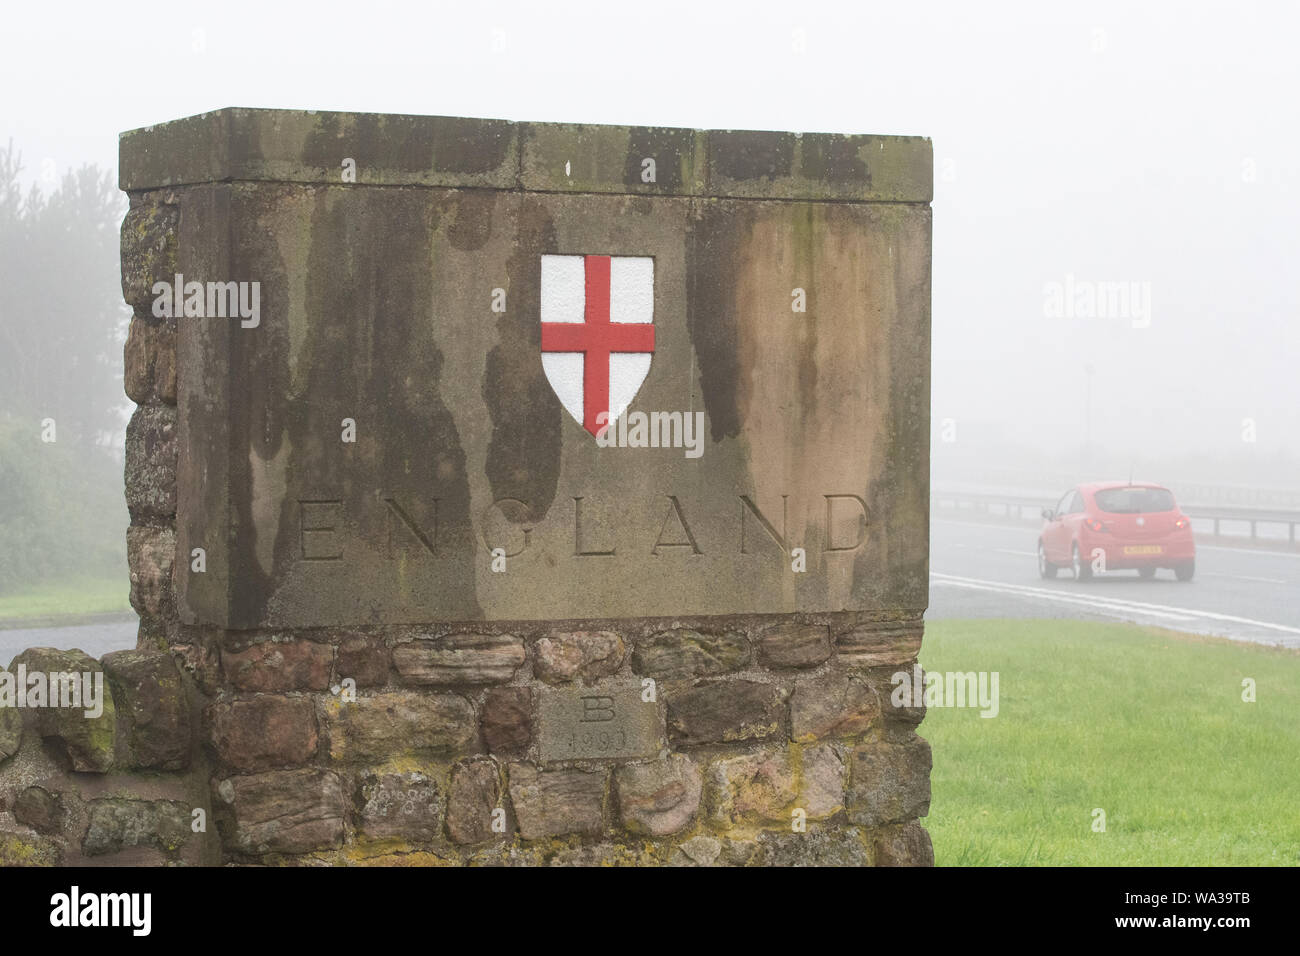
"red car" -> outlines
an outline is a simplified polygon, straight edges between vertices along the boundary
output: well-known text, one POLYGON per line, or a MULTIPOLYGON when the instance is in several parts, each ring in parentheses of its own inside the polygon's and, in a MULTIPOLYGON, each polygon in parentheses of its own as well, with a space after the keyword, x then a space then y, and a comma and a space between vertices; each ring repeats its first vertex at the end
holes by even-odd
POLYGON ((1088 580, 1096 570, 1136 569, 1143 578, 1152 578, 1158 568, 1171 568, 1179 581, 1191 581, 1195 568, 1195 547, 1190 519, 1182 513, 1169 490, 1156 484, 1124 482, 1085 483, 1065 493, 1054 509, 1043 509, 1044 524, 1038 541, 1037 560, 1041 578, 1054 578, 1060 568, 1071 568, 1076 580, 1088 580))

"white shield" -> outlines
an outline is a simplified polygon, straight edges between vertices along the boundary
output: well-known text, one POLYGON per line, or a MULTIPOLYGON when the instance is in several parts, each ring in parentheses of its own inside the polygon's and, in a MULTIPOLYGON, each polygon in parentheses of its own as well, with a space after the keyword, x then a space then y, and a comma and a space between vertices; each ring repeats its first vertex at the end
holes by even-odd
POLYGON ((653 306, 654 260, 650 257, 587 255, 545 255, 541 256, 540 317, 542 324, 542 364, 546 375, 561 403, 577 422, 594 435, 606 424, 613 423, 626 410, 648 373, 654 349, 653 306))

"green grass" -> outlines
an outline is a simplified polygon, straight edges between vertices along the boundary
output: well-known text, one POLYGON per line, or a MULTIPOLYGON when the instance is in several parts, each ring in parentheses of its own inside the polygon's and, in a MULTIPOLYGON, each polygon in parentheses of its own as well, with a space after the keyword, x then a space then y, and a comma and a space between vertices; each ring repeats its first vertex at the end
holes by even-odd
POLYGON ((73 619, 87 615, 115 612, 130 612, 129 595, 129 583, 122 574, 108 578, 87 578, 63 581, 27 589, 11 595, 0 595, 0 626, 28 621, 57 620, 63 618, 73 619))
POLYGON ((1152 628, 1073 621, 960 620, 928 623, 920 660, 926 671, 999 671, 1000 710, 995 718, 981 718, 977 708, 930 708, 920 729, 933 747, 932 804, 926 821, 940 865, 1300 865, 1300 656, 1298 652, 1188 636, 1152 628), (1256 681, 1256 703, 1242 702, 1242 680, 1256 681), (1092 832, 1094 807, 1106 811, 1106 832, 1092 832))

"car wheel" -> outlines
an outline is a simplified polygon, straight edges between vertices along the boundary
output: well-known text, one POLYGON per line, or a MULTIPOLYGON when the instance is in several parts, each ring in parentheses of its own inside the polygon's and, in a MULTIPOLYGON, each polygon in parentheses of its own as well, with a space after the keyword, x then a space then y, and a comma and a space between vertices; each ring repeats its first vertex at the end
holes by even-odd
POLYGON ((1080 552, 1077 544, 1072 547, 1072 569, 1074 577, 1076 581, 1086 581, 1092 579, 1092 568, 1090 564, 1082 560, 1080 552))
POLYGON ((1157 569, 1153 567, 1143 567, 1138 569, 1138 571, 1140 578, 1148 580, 1154 578, 1157 569))
POLYGON ((1195 568, 1195 561, 1190 561, 1175 567, 1175 574, 1178 581, 1189 581, 1193 579, 1195 568))
POLYGON ((1037 556, 1038 570, 1041 578, 1046 579, 1053 579, 1057 577, 1058 567, 1047 560, 1044 546, 1042 541, 1040 540, 1037 547, 1037 556))

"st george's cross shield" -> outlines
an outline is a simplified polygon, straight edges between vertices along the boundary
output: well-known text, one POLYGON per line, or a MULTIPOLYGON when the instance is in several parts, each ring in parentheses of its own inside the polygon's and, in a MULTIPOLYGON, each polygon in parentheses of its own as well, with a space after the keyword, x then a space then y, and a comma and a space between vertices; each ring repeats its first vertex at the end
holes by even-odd
POLYGON ((630 403, 649 372, 655 345, 653 318, 654 259, 650 257, 595 255, 545 255, 541 256, 540 307, 542 365, 548 380, 565 409, 593 436, 617 420, 630 403))

